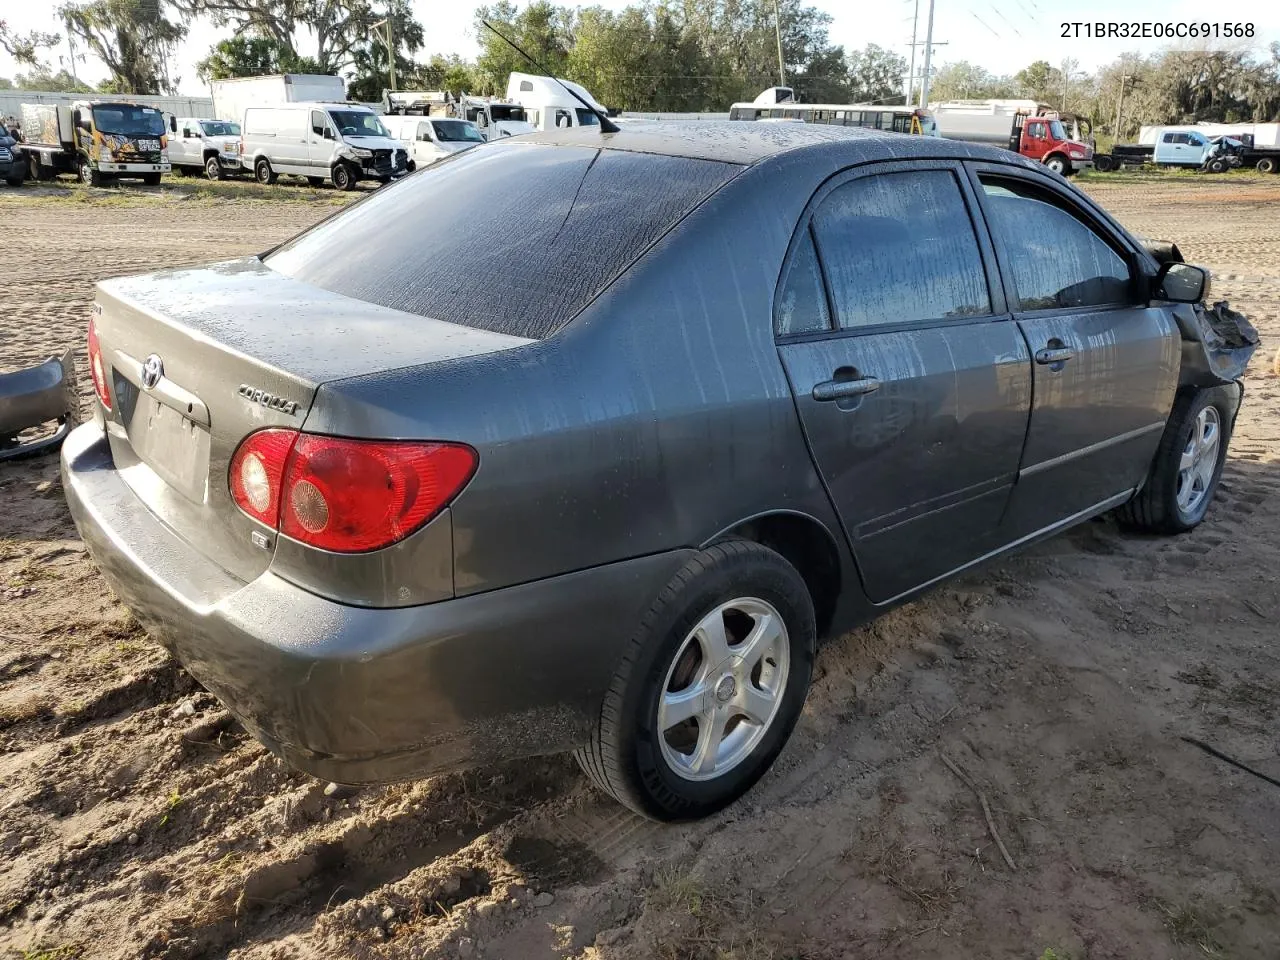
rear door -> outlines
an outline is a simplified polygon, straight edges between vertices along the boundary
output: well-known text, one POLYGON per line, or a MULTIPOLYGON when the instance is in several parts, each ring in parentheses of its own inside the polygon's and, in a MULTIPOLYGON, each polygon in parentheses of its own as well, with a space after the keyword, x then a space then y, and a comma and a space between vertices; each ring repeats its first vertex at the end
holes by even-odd
POLYGON ((811 204, 793 244, 775 308, 779 347, 810 449, 852 546, 869 598, 880 603, 946 574, 994 549, 1004 541, 1001 523, 1021 454, 1031 401, 1030 360, 1022 338, 1004 307, 985 234, 974 221, 975 201, 959 166, 946 162, 878 165, 862 169, 823 191, 811 204))
POLYGON ((1087 512, 1132 490, 1144 477, 1171 408, 1179 371, 1180 349, 1176 325, 1166 308, 1150 306, 1136 250, 1067 188, 1029 172, 1003 166, 975 164, 971 167, 1003 274, 1006 292, 1034 362, 1034 404, 1009 519, 1013 534, 1024 535, 1087 512))

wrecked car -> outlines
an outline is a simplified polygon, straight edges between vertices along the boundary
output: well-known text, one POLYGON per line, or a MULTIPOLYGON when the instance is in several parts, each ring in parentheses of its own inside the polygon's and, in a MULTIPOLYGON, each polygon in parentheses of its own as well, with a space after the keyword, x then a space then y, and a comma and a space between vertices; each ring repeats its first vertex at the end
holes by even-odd
POLYGON ((3 122, 0 122, 0 177, 10 186, 16 187, 21 186, 25 179, 27 170, 27 161, 26 156, 14 131, 10 131, 3 122))
POLYGON ((268 747, 306 772, 344 784, 379 783, 526 755, 572 749, 593 783, 642 815, 664 820, 701 817, 737 799, 766 772, 787 741, 807 696, 818 638, 837 635, 979 563, 1112 510, 1132 529, 1174 535, 1201 524, 1215 494, 1243 391, 1238 378, 1252 347, 1233 345, 1222 311, 1205 310, 1206 271, 1153 255, 1098 205, 1042 166, 997 148, 839 126, 652 123, 605 135, 594 125, 541 133, 458 154, 370 196, 259 257, 100 282, 88 335, 96 413, 63 445, 63 485, 78 528, 113 589, 151 632, 268 747), (509 211, 476 217, 489 197, 521 196, 509 211))
POLYGON ((52 357, 33 367, 0 374, 0 461, 47 452, 55 449, 80 422, 80 409, 72 350, 68 349, 60 357, 52 357))

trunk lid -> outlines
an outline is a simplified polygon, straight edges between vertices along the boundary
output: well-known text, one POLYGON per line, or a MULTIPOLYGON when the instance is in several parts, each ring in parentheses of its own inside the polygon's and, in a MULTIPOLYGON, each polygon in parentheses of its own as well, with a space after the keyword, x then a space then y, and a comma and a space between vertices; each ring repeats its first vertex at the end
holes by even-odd
POLYGON ((413 315, 339 295, 274 272, 255 257, 196 269, 180 269, 99 283, 94 319, 114 406, 107 416, 109 437, 117 470, 148 508, 184 539, 238 578, 249 580, 267 569, 274 549, 275 534, 239 510, 230 497, 227 468, 234 452, 247 433, 270 426, 301 428, 321 383, 407 366, 457 359, 523 345, 526 340, 413 315))

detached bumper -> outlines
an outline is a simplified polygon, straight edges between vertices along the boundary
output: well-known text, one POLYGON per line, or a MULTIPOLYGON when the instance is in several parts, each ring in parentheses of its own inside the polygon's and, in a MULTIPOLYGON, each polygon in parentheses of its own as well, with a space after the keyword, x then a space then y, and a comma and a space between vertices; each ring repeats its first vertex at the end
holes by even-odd
POLYGON ((80 409, 72 350, 68 349, 61 357, 52 358, 36 366, 8 374, 0 374, 0 461, 36 454, 54 449, 61 444, 80 420, 80 409), (47 423, 57 424, 54 431, 31 440, 21 440, 20 435, 23 431, 47 423))
POLYGON ((458 767, 572 748, 586 739, 614 670, 639 616, 688 556, 680 550, 478 595, 418 607, 379 609, 351 607, 313 595, 269 571, 249 583, 238 581, 173 533, 145 508, 115 470, 104 433, 94 424, 74 431, 62 450, 63 485, 76 526, 112 588, 151 633, 270 749, 312 775, 344 783, 370 783, 412 778, 458 767))

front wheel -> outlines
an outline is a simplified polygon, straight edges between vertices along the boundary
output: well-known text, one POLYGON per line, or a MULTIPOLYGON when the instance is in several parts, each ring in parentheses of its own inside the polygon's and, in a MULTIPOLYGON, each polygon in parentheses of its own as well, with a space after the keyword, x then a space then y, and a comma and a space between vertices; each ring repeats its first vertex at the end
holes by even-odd
POLYGON ((78 169, 80 181, 86 185, 94 187, 100 187, 103 183, 103 178, 100 172, 93 168, 89 160, 85 158, 82 158, 78 169))
POLYGON ((254 167, 255 177, 259 183, 265 185, 274 184, 277 179, 277 174, 272 170, 270 162, 265 157, 257 160, 254 167))
POLYGON ((801 712, 811 676, 817 642, 812 597, 796 569, 775 551, 750 541, 731 539, 698 552, 664 588, 641 621, 607 691, 591 741, 575 755, 587 775, 601 789, 641 815, 658 820, 696 819, 713 813, 740 797, 765 773, 787 741, 801 712))
POLYGON ((210 156, 206 161, 204 171, 207 178, 212 181, 222 181, 225 177, 225 172, 220 159, 216 156, 210 156))
POLYGON ((356 177, 349 166, 344 163, 338 163, 333 167, 332 174, 332 180, 335 187, 342 191, 349 191, 355 188, 356 181, 356 177))
POLYGON ((1230 410, 1216 391, 1188 390, 1178 395, 1151 465, 1145 486, 1134 499, 1117 511, 1118 520, 1127 527, 1149 533, 1176 534, 1191 530, 1202 521, 1216 491, 1226 456, 1230 426, 1230 410))
POLYGON ((1208 165, 1209 172, 1214 173, 1225 173, 1228 168, 1227 161, 1220 159, 1213 159, 1208 165))
POLYGON ((1055 173, 1064 176, 1070 175, 1071 167, 1069 161, 1063 156, 1059 154, 1055 154, 1045 159, 1044 163, 1047 168, 1055 173))

